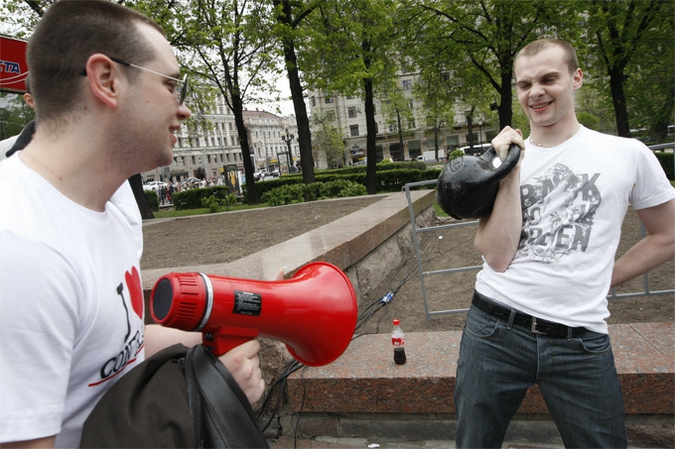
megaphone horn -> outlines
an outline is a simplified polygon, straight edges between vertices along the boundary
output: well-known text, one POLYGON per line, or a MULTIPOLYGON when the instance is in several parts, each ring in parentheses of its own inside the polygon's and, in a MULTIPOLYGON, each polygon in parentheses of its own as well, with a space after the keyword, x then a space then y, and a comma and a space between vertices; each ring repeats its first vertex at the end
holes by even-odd
POLYGON ((277 281, 264 281, 208 275, 200 273, 169 273, 158 279, 151 293, 150 306, 153 319, 162 326, 203 333, 203 343, 218 356, 259 335, 284 342, 293 357, 307 366, 321 366, 332 362, 346 350, 354 333, 357 317, 357 300, 351 283, 345 274, 331 263, 314 262, 301 267, 290 279, 277 281))

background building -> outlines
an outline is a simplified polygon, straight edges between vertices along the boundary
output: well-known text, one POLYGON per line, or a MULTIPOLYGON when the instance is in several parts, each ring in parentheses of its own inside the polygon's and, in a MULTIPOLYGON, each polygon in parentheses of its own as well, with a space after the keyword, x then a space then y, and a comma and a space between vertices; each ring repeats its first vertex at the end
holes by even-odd
POLYGON ((299 150, 297 140, 297 128, 295 116, 281 117, 268 112, 257 110, 253 111, 244 111, 244 121, 249 134, 249 142, 254 159, 254 170, 266 169, 270 173, 276 169, 283 173, 289 173, 289 158, 288 154, 289 146, 291 152, 290 165, 297 165, 299 161, 299 150))
MULTIPOLYGON (((398 96, 398 108, 387 104, 393 100, 375 99, 377 130, 376 154, 378 162, 386 158, 396 161, 413 160, 422 155, 429 156, 429 152, 436 150, 436 142, 438 138, 438 159, 446 158, 448 152, 461 147, 489 142, 495 134, 496 124, 489 123, 485 117, 462 109, 460 104, 449 116, 453 117, 452 122, 429 123, 428 113, 422 101, 413 94, 415 84, 419 82, 419 76, 415 74, 399 75, 398 85, 403 97, 398 96)), ((309 93, 309 104, 311 115, 335 127, 343 138, 345 149, 344 164, 350 165, 364 160, 366 155, 366 121, 363 100, 356 97, 334 95, 333 93, 316 90, 309 93)))
MULTIPOLYGON (((175 160, 171 166, 161 167, 143 174, 144 182, 161 181, 173 183, 191 178, 197 178, 217 182, 224 172, 224 167, 230 166, 240 173, 244 174, 244 163, 234 116, 222 96, 218 96, 212 109, 209 113, 193 112, 192 121, 183 123, 177 135, 178 140, 173 150, 175 160)), ((279 168, 281 159, 281 172, 288 172, 288 146, 285 140, 286 132, 293 137, 290 143, 293 164, 299 163, 299 151, 297 143, 297 129, 294 116, 280 117, 269 112, 257 111, 244 111, 244 120, 249 133, 249 141, 255 171, 265 168, 270 172, 279 168)))

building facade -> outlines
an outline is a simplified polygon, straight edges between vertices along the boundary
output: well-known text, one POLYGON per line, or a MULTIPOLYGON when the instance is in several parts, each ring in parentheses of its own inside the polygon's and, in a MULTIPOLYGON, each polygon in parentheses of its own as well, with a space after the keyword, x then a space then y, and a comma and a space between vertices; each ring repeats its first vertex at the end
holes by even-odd
MULTIPOLYGON (((215 182, 225 173, 227 167, 243 174, 244 168, 242 152, 234 116, 222 96, 218 96, 211 112, 193 114, 193 119, 190 124, 183 124, 177 134, 177 142, 173 150, 173 163, 169 166, 161 167, 143 174, 144 182, 159 181, 173 183, 183 181, 189 178, 197 178, 215 182)), ((278 168, 282 172, 289 172, 288 156, 289 140, 292 164, 299 163, 299 152, 297 142, 297 129, 294 116, 280 117, 269 112, 257 111, 244 111, 244 121, 249 133, 249 143, 255 171, 265 168, 270 172, 278 168)))
POLYGON ((297 139, 297 126, 295 116, 281 117, 271 113, 257 110, 253 111, 244 111, 244 121, 249 134, 249 144, 254 162, 254 170, 266 170, 270 173, 276 169, 281 173, 287 173, 294 170, 289 167, 298 165, 300 160, 299 149, 297 139))
MULTIPOLYGON (((388 105, 386 100, 376 99, 375 104, 377 131, 376 153, 378 162, 384 159, 395 161, 414 160, 418 157, 438 149, 438 159, 444 159, 450 151, 461 147, 477 145, 488 142, 494 135, 495 125, 489 123, 484 117, 465 111, 459 106, 454 110, 452 123, 429 123, 428 114, 422 101, 413 94, 415 84, 419 82, 419 74, 405 74, 399 76, 398 83, 403 99, 397 108, 388 105)), ((350 165, 364 161, 366 156, 366 141, 367 131, 363 99, 356 97, 343 96, 317 90, 309 93, 309 105, 312 116, 320 117, 322 122, 331 124, 339 131, 345 144, 344 165, 350 165)))

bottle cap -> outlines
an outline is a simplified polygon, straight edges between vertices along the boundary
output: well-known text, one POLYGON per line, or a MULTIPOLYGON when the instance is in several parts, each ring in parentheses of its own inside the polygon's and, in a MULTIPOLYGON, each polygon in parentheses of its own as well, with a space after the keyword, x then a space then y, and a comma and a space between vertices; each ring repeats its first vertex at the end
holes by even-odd
POLYGON ((398 326, 400 323, 401 322, 397 319, 394 319, 393 321, 393 325, 398 326))

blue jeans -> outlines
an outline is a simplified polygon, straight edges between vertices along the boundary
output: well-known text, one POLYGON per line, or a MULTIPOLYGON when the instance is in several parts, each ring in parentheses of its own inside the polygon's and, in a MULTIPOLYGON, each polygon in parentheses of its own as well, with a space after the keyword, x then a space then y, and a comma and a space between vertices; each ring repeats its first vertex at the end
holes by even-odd
POLYGON ((560 338, 531 333, 529 329, 497 319, 472 306, 468 313, 460 348, 454 397, 458 421, 456 444, 458 448, 498 448, 502 445, 508 425, 518 409, 528 388, 536 382, 560 433, 565 447, 588 448, 627 448, 623 400, 608 335, 589 331, 576 338, 560 338))

